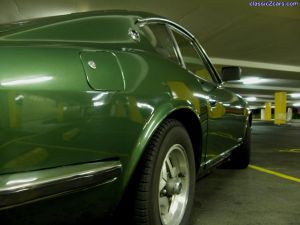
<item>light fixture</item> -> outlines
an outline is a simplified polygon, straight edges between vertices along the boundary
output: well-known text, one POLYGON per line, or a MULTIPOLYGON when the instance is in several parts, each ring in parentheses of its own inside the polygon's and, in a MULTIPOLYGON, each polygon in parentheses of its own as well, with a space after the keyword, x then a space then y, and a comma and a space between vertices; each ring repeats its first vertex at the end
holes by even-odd
POLYGON ((240 80, 244 83, 242 84, 255 84, 260 83, 265 81, 265 80, 258 77, 250 77, 246 78, 240 80))
POLYGON ((101 93, 92 98, 93 101, 98 101, 106 95, 109 93, 104 92, 102 93, 101 93))
POLYGON ((193 96, 200 98, 205 98, 203 99, 209 100, 210 99, 208 95, 206 95, 199 93, 193 93, 193 96))
POLYGON ((246 99, 246 101, 250 102, 254 102, 258 99, 254 96, 252 96, 244 98, 246 99))
POLYGON ((19 96, 15 97, 15 101, 18 101, 24 99, 24 96, 22 95, 17 95, 19 96))
POLYGON ((104 105, 104 102, 102 101, 95 101, 97 102, 93 102, 93 106, 96 107, 98 107, 104 105))
POLYGON ((297 102, 293 104, 293 106, 298 107, 300 107, 300 102, 297 102))
POLYGON ((51 80, 54 78, 50 76, 41 76, 39 77, 35 77, 25 78, 17 80, 3 81, 0 84, 2 86, 14 86, 21 85, 32 84, 39 83, 51 80))
POLYGON ((294 98, 300 98, 300 93, 294 93, 290 94, 291 97, 294 98))
POLYGON ((146 108, 151 110, 152 113, 154 111, 154 107, 146 103, 138 102, 137 101, 137 106, 140 108, 146 108))

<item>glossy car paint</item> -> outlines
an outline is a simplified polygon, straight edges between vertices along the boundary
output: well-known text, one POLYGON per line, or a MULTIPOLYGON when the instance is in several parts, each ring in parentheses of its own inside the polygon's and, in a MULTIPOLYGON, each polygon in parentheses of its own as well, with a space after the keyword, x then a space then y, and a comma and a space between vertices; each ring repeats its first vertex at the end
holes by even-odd
MULTIPOLYGON (((164 119, 176 112, 184 112, 201 126, 201 130, 198 134, 201 148, 195 150, 202 157, 198 159, 201 170, 207 169, 220 159, 225 151, 231 149, 242 141, 248 117, 247 105, 242 99, 224 88, 219 84, 210 83, 192 75, 175 63, 158 55, 151 45, 140 27, 136 22, 138 18, 154 17, 145 13, 116 11, 76 14, 36 20, 10 25, 3 26, 0 38, 0 98, 1 102, 0 121, 1 134, 0 143, 0 176, 44 170, 71 165, 115 159, 120 160, 122 167, 122 173, 116 182, 86 191, 82 191, 77 194, 84 203, 77 210, 84 212, 92 204, 96 213, 111 211, 117 205, 152 134, 164 119), (140 41, 133 40, 127 33, 130 28, 140 32, 140 41), (109 66, 115 66, 112 80, 107 74, 112 74, 109 66), (96 68, 91 68, 89 61, 94 61, 96 68)), ((66 209, 77 202, 73 199, 69 203, 65 200, 71 196, 64 196, 54 199, 18 207, 14 209, 0 211, 1 215, 9 221, 18 222, 8 216, 23 209, 31 213, 39 207, 44 206, 49 214, 53 213, 48 204, 56 205, 63 201, 66 209)), ((45 173, 37 173, 41 180, 45 173)), ((23 221, 27 221, 27 216, 23 215, 23 221)))

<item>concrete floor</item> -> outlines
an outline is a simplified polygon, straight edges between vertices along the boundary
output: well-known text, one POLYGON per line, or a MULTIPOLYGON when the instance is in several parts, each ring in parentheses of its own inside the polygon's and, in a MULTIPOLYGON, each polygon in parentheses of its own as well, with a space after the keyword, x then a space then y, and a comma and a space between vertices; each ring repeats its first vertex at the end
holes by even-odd
MULTIPOLYGON (((287 125, 277 126, 270 123, 256 121, 253 125, 252 134, 252 152, 251 167, 243 170, 221 169, 216 169, 210 174, 200 180, 196 185, 196 197, 191 219, 189 225, 300 225, 300 122, 287 125), (252 166, 256 166, 291 176, 291 180, 256 170, 252 166)), ((85 223, 79 223, 75 225, 93 225, 97 224, 108 225, 126 223, 125 221, 114 223, 114 218, 99 218, 89 222, 87 217, 85 223)), ((3 224, 0 217, 0 224, 3 224)))
MULTIPOLYGON (((217 169, 213 172, 198 182, 196 188, 196 197, 191 221, 191 225, 300 225, 300 183, 282 178, 249 168, 244 170, 217 169)), ((298 178, 300 178, 300 123, 295 123, 288 125, 276 126, 271 123, 258 122, 254 122, 252 133, 252 155, 251 164, 298 178), (298 152, 291 152, 291 149, 298 149, 298 152)))
MULTIPOLYGON (((210 174, 198 181, 196 187, 196 196, 193 210, 191 220, 189 225, 300 225, 300 183, 259 171, 251 168, 242 170, 222 169, 216 169, 210 174)), ((277 126, 270 123, 255 121, 253 125, 252 134, 252 152, 251 165, 257 166, 300 179, 300 123, 294 123, 286 125, 277 126)), ((112 224, 112 220, 108 219, 109 222, 101 222, 101 224, 112 224)))
MULTIPOLYGON (((300 122, 282 126, 276 126, 271 123, 261 122, 256 121, 253 125, 252 134, 252 152, 251 167, 243 170, 217 169, 210 174, 200 180, 196 185, 196 193, 195 202, 190 223, 189 225, 300 225, 300 137, 300 122), (299 180, 293 181, 253 169, 253 166, 257 166, 293 177, 299 180)), ((96 219, 98 220, 76 224, 94 225, 97 224, 109 225, 122 223, 113 223, 114 218, 96 219)), ((122 224, 126 224, 125 220, 122 224)))
MULTIPOLYGON (((193 210, 191 220, 189 225, 300 225, 300 183, 259 171, 251 168, 248 168, 243 170, 217 169, 199 181, 196 186, 196 196, 193 210)), ((253 125, 252 134, 252 154, 251 165, 257 166, 298 178, 300 178, 300 123, 294 123, 286 125, 277 126, 270 123, 255 121, 253 125), (298 149, 298 152, 291 152, 291 149, 298 149)), ((112 217, 111 219, 91 224, 112 224, 112 217)))

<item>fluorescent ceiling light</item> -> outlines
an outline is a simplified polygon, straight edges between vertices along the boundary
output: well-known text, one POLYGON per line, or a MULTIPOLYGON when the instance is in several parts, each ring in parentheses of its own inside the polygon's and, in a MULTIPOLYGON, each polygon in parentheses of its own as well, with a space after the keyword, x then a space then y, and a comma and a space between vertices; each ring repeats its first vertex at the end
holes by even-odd
POLYGON ((300 93, 294 93, 290 94, 291 97, 294 98, 300 98, 300 93))
POLYGON ((6 81, 1 82, 0 85, 3 86, 14 86, 21 85, 32 84, 39 83, 51 80, 54 78, 50 76, 42 76, 40 77, 28 78, 16 80, 6 81))
POLYGON ((24 97, 23 95, 18 95, 15 99, 15 101, 18 101, 25 98, 24 97))
POLYGON ((150 105, 146 103, 144 103, 138 102, 137 105, 139 108, 147 108, 151 110, 153 112, 154 111, 154 107, 153 107, 150 105))
POLYGON ((300 102, 296 102, 298 103, 294 103, 293 106, 300 107, 300 102))
POLYGON ((209 100, 210 99, 208 95, 206 95, 199 93, 193 93, 193 96, 200 98, 205 98, 203 99, 209 100))
POLYGON ((93 106, 97 107, 100 106, 104 105, 104 102, 102 101, 95 101, 97 102, 93 102, 93 106))
POLYGON ((240 80, 244 83, 242 84, 255 84, 264 82, 265 80, 258 77, 249 77, 247 78, 246 78, 240 80))
POLYGON ((246 99, 246 101, 250 102, 254 102, 258 99, 254 96, 252 96, 244 98, 246 99))
POLYGON ((91 99, 94 101, 98 101, 106 95, 109 93, 101 93, 97 95, 93 98, 91 99))

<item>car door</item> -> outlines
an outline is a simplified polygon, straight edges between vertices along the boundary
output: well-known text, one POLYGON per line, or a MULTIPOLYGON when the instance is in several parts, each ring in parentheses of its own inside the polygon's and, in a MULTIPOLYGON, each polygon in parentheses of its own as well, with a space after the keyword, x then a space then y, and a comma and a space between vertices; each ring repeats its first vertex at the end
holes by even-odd
POLYGON ((206 147, 205 152, 205 164, 212 164, 216 163, 224 157, 226 156, 226 151, 230 150, 236 146, 241 140, 243 132, 242 131, 244 118, 244 110, 241 104, 241 99, 236 95, 230 91, 225 89, 220 83, 220 80, 217 76, 207 60, 203 52, 198 48, 196 43, 187 36, 176 31, 172 32, 177 43, 184 67, 188 70, 190 74, 197 77, 197 81, 199 84, 199 89, 192 94, 196 97, 199 97, 199 101, 206 99, 207 109, 206 113, 207 119, 206 147))

